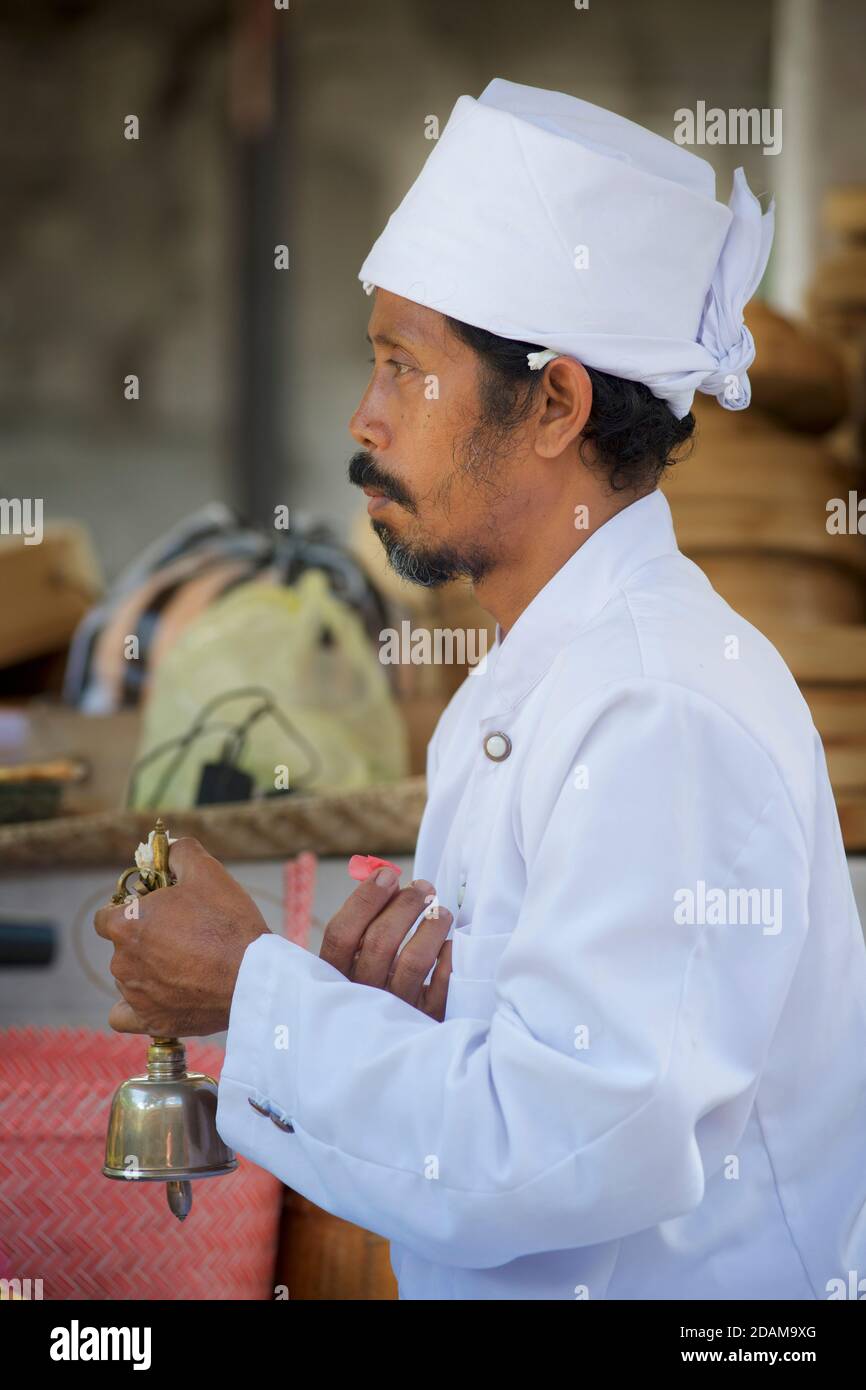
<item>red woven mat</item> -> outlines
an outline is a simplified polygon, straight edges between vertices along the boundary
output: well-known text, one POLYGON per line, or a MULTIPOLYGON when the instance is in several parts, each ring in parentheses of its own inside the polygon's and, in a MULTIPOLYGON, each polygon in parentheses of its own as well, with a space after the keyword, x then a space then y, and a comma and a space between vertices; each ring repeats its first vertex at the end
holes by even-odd
MULTIPOLYGON (((168 1211, 163 1183, 136 1183, 106 1179, 101 1172, 110 1101, 120 1081, 145 1071, 147 1038, 81 1029, 0 1029, 0 1277, 42 1280, 44 1299, 271 1299, 282 1193, 278 1179, 240 1156, 238 1170, 222 1177, 193 1181, 193 1210, 182 1224, 168 1211)), ((194 1039, 186 1042, 188 1068, 218 1078, 224 1057, 221 1047, 194 1039)))

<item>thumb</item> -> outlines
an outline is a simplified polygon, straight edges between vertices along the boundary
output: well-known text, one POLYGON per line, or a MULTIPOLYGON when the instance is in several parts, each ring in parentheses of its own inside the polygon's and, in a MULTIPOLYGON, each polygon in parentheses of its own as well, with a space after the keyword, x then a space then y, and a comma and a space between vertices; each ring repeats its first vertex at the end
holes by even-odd
POLYGON ((169 869, 179 883, 193 876, 197 867, 204 861, 212 858, 197 839, 190 837, 182 837, 171 843, 169 849, 169 869))
POLYGON ((108 1024, 112 1029, 121 1033, 137 1033, 148 1034, 149 1030, 138 1017, 132 1007, 124 1000, 120 1000, 112 1007, 108 1020, 108 1024))

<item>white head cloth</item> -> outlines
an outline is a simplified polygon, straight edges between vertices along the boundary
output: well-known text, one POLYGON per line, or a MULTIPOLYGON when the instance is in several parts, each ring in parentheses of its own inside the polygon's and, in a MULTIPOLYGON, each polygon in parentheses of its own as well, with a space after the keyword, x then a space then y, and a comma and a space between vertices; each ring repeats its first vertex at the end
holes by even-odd
POLYGON ((622 117, 568 95, 494 79, 477 100, 461 95, 421 172, 362 265, 358 279, 502 336, 526 341, 614 375, 643 382, 681 418, 689 411, 696 389, 713 395, 728 409, 743 409, 751 401, 747 370, 755 355, 753 338, 743 322, 743 310, 763 275, 772 243, 774 204, 765 214, 739 168, 728 207, 716 201, 714 171, 706 161, 622 117))

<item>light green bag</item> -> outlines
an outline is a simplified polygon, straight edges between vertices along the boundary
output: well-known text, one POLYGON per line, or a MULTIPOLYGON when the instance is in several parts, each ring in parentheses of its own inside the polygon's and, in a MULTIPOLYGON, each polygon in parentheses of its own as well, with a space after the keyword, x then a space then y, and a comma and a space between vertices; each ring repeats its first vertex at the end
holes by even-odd
POLYGON ((408 745, 405 726, 374 648, 354 611, 332 594, 324 573, 308 569, 292 587, 258 581, 244 584, 212 604, 186 628, 152 675, 145 707, 143 735, 129 791, 129 804, 135 808, 174 809, 194 806, 203 764, 227 760, 253 776, 256 790, 343 791, 401 778, 408 773, 408 745))

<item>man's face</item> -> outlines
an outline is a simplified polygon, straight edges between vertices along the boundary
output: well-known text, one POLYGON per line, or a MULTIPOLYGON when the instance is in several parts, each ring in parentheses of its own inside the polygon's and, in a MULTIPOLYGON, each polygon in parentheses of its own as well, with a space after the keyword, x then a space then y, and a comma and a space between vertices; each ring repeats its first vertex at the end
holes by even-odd
POLYGON ((509 531, 519 523, 523 490, 514 488, 521 452, 519 436, 508 440, 508 448, 493 447, 494 433, 480 425, 479 362, 474 352, 451 332, 442 314, 378 288, 367 334, 375 354, 370 382, 348 428, 362 449, 349 461, 349 480, 373 496, 368 504, 373 525, 396 572, 414 582, 434 587, 462 575, 478 582, 500 562, 509 531))

